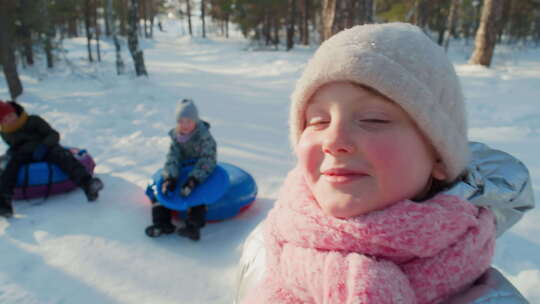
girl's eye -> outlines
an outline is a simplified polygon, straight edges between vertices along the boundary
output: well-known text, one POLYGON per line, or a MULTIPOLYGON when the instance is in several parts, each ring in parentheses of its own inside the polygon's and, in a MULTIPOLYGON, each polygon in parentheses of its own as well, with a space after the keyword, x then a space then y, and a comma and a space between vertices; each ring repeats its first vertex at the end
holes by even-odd
POLYGON ((320 118, 315 118, 307 121, 306 126, 306 127, 315 126, 320 126, 328 123, 328 121, 324 119, 320 118))
POLYGON ((381 119, 361 119, 360 122, 367 123, 384 124, 390 123, 390 121, 389 120, 381 119))

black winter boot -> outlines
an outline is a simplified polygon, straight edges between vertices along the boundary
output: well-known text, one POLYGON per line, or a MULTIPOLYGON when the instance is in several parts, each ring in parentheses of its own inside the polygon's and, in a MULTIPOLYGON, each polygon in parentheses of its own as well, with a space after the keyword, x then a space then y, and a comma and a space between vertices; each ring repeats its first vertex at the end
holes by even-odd
POLYGON ((185 226, 178 230, 178 235, 186 237, 197 242, 200 238, 200 229, 204 227, 206 223, 206 217, 207 207, 204 205, 199 205, 193 207, 188 210, 188 214, 187 218, 185 222, 185 226))
POLYGON ((7 195, 1 195, 0 198, 0 216, 7 218, 9 218, 13 216, 14 212, 13 211, 12 202, 11 196, 7 195))
POLYGON ((178 234, 181 236, 186 237, 194 241, 198 241, 200 238, 200 227, 192 224, 186 221, 186 225, 178 230, 178 234))
POLYGON ((172 219, 171 210, 158 203, 154 201, 152 204, 152 219, 153 225, 148 226, 145 230, 146 235, 150 237, 158 237, 164 234, 170 234, 174 232, 176 228, 172 223, 172 219))
POLYGON ((150 237, 158 237, 162 235, 163 234, 169 234, 174 233, 175 229, 174 225, 170 224, 164 224, 158 225, 154 224, 147 227, 145 230, 146 235, 150 237))
POLYGON ((206 224, 206 220, 207 206, 205 205, 200 205, 192 207, 188 211, 188 219, 187 221, 191 223, 193 225, 199 228, 203 228, 206 224))
POLYGON ((100 189, 101 191, 104 187, 103 183, 99 178, 93 177, 82 187, 88 201, 91 202, 95 201, 98 197, 100 189))

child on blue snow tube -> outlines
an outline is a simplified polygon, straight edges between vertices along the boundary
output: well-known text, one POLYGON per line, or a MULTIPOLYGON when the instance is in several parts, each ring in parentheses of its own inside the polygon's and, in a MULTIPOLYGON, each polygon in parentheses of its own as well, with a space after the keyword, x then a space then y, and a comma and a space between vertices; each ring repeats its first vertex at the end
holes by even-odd
MULTIPOLYGON (((180 195, 188 197, 195 187, 204 182, 213 171, 216 166, 216 143, 209 131, 210 124, 200 119, 198 115, 198 111, 193 101, 189 99, 183 99, 178 105, 176 111, 177 126, 169 131, 171 142, 163 170, 162 192, 169 195, 173 192, 179 179, 179 173, 185 161, 191 159, 197 160, 185 183, 181 187, 180 195)), ((172 223, 171 210, 153 199, 152 204, 152 218, 153 224, 147 227, 145 231, 149 237, 157 237, 163 234, 169 234, 175 231, 175 227, 172 223)), ((206 223, 206 206, 202 204, 189 208, 184 227, 178 229, 178 234, 195 241, 200 240, 200 230, 206 223)))
POLYGON ((101 180, 91 175, 80 162, 76 160, 70 151, 62 147, 59 143, 60 137, 59 133, 48 124, 44 119, 37 115, 27 115, 22 106, 15 102, 5 102, 0 100, 0 134, 5 143, 9 146, 7 153, 9 159, 6 167, 0 175, 0 216, 9 217, 13 215, 12 199, 19 169, 26 163, 45 161, 56 165, 69 176, 74 183, 83 189, 88 201, 95 201, 98 197, 98 193, 104 186, 101 180))

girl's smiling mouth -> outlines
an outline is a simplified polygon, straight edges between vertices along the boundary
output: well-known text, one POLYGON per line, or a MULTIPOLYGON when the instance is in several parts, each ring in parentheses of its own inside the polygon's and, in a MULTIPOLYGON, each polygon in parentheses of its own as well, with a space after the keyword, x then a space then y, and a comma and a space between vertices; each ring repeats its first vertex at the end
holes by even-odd
POLYGON ((362 171, 358 170, 353 170, 342 168, 331 168, 321 172, 321 176, 328 182, 335 184, 343 184, 355 181, 361 178, 368 176, 368 174, 362 171))

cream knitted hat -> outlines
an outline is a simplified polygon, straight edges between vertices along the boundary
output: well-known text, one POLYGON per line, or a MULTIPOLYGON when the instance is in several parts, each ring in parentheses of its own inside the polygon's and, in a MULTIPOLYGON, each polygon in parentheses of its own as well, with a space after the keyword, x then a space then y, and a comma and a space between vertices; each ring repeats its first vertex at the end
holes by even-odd
POLYGON ((439 154, 444 164, 448 176, 447 181, 452 181, 464 171, 470 153, 468 147, 466 114, 461 87, 455 71, 442 48, 437 45, 417 27, 407 23, 388 23, 357 26, 340 32, 323 43, 309 61, 292 94, 289 122, 291 145, 295 147, 305 126, 305 108, 311 97, 319 87, 329 82, 348 81, 371 87, 395 102, 403 108, 415 122, 439 154))

